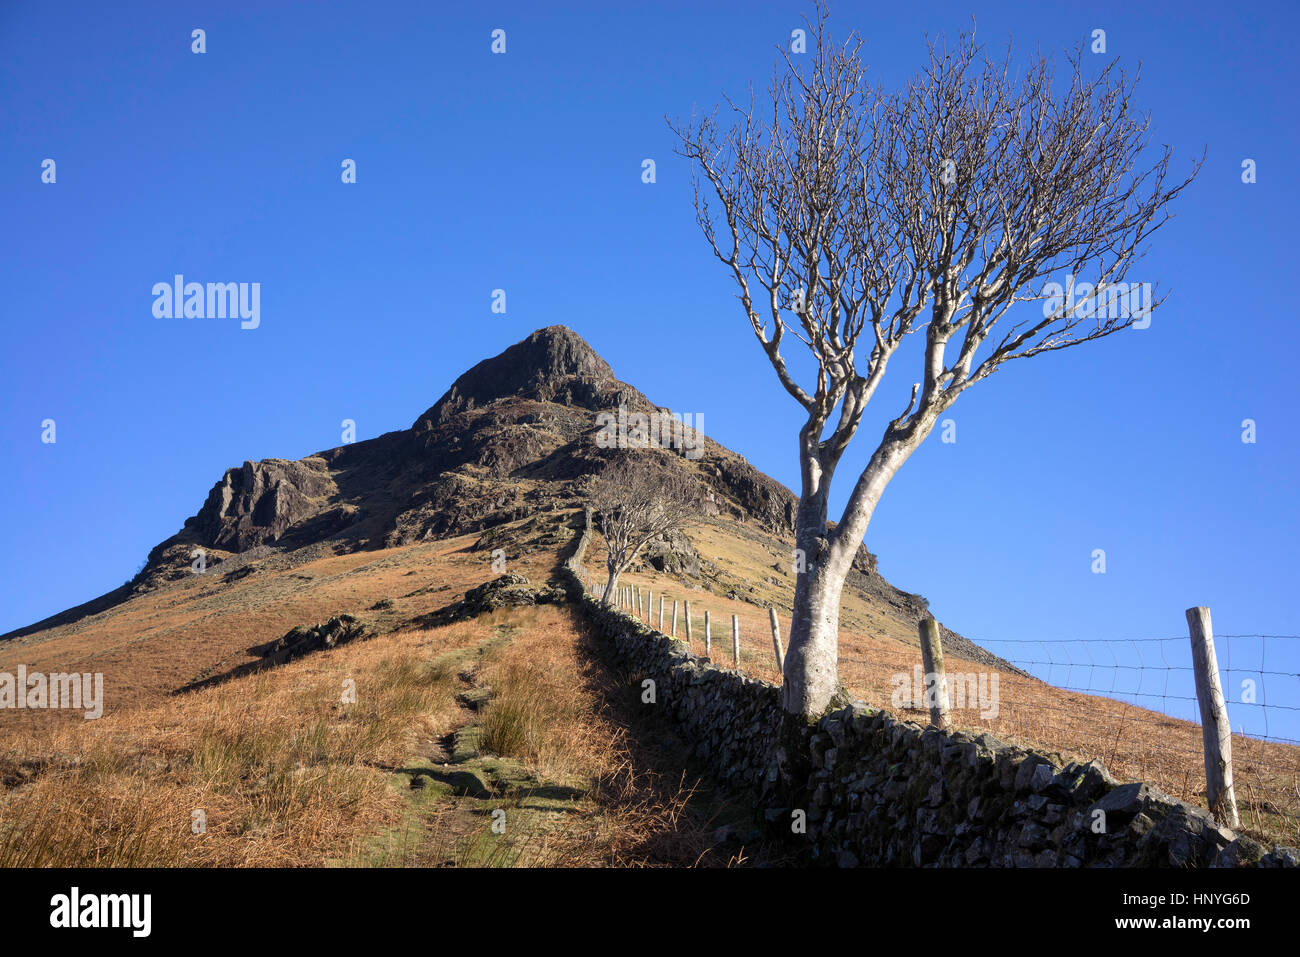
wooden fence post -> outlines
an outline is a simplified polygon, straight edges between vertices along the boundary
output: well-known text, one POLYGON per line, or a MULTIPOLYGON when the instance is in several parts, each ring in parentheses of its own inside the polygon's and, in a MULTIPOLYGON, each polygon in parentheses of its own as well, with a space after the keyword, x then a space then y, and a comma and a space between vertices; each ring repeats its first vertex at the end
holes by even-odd
POLYGON ((673 603, 672 616, 671 636, 675 638, 677 634, 678 620, 678 600, 674 599, 673 603))
POLYGON ((711 635, 710 612, 706 609, 704 613, 704 639, 705 657, 711 657, 711 635))
POLYGON ((948 726, 948 699, 942 647, 937 623, 931 616, 919 622, 919 633, 923 663, 926 700, 929 710, 931 724, 942 730, 948 726))
POLYGON ((652 625, 653 621, 653 615, 652 611, 653 607, 653 592, 652 589, 647 591, 647 596, 644 619, 648 625, 652 625))
POLYGON ((1230 723, 1225 700, 1222 691, 1213 637, 1210 608, 1202 606, 1186 609, 1192 650, 1195 685, 1201 719, 1207 786, 1207 802, 1214 817, 1221 824, 1236 828, 1240 825, 1233 784, 1230 723))
POLYGON ((783 651, 776 609, 770 608, 770 621, 774 651, 776 660, 777 670, 783 673, 783 651))
POLYGON ((684 610, 686 637, 689 646, 692 642, 692 629, 690 609, 690 605, 689 600, 684 600, 684 610))
POLYGON ((740 646, 738 616, 734 614, 732 616, 732 634, 733 656, 733 662, 738 668, 740 646))
POLYGON ((664 623, 664 614, 665 598, 661 593, 658 614, 658 629, 662 634, 664 623))

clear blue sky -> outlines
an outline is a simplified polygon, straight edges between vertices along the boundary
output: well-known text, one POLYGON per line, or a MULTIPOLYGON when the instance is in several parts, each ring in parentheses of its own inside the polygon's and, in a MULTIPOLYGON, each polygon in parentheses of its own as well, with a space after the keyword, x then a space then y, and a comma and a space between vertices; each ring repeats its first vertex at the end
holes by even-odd
MULTIPOLYGON (((687 169, 663 120, 768 79, 777 51, 810 3, 511 4, 190 2, 0 4, 0 277, 4 291, 0 631, 23 625, 116 587, 196 509, 225 469, 252 458, 301 456, 340 444, 340 420, 355 419, 360 439, 407 427, 466 367, 547 324, 568 324, 652 400, 704 416, 706 432, 794 488, 798 408, 780 389, 746 326, 726 272, 709 256, 693 220, 687 169), (261 282, 261 328, 242 331, 235 322, 155 319, 151 287, 179 272, 192 280, 261 282), (507 315, 489 311, 494 288, 507 290, 507 315), (492 29, 506 30, 507 54, 490 53, 492 29), (339 182, 343 159, 357 161, 357 184, 339 182), (642 159, 657 160, 657 183, 641 183, 642 159), (206 29, 207 53, 191 53, 192 29, 206 29), (41 444, 41 422, 56 420, 57 443, 41 444), (57 183, 41 183, 43 159, 57 161, 57 183)), ((927 596, 940 619, 976 639, 1182 635, 1186 606, 1208 604, 1220 633, 1300 633, 1294 552, 1298 521, 1294 287, 1297 209, 1296 8, 1290 3, 972 3, 833 4, 836 28, 862 31, 872 75, 891 86, 921 65, 924 32, 960 32, 974 13, 981 40, 1060 52, 1105 28, 1108 53, 1144 70, 1138 98, 1181 173, 1206 148, 1207 162, 1141 269, 1173 296, 1148 329, 1005 368, 957 402, 958 442, 929 440, 889 487, 866 540, 890 581, 927 596), (1241 443, 1242 419, 1257 420, 1258 443, 1241 443), (1241 183, 1242 159, 1258 162, 1258 183, 1241 183), (1095 548, 1106 550, 1107 574, 1090 571, 1095 548)), ((898 413, 916 374, 899 363, 839 476, 837 509, 886 418, 898 413)), ((1300 671, 1294 643, 1270 645, 1270 667, 1300 671)), ((1295 682, 1268 686, 1271 697, 1299 704, 1295 682)))

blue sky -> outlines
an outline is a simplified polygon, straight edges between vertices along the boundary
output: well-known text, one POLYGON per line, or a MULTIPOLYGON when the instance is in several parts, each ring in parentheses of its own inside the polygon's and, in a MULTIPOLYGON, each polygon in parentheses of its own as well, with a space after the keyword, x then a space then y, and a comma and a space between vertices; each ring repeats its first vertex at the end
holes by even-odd
MULTIPOLYGON (((406 427, 467 367, 543 326, 562 322, 583 335, 622 377, 662 404, 703 415, 707 433, 794 488, 799 409, 780 389, 746 326, 727 274, 709 255, 692 217, 688 170, 664 121, 768 79, 777 51, 810 3, 507 4, 187 2, 131 3, 0 3, 0 273, 4 294, 0 631, 23 625, 116 587, 197 508, 224 470, 248 459, 301 456, 340 444, 340 420, 355 419, 359 439, 406 427), (151 287, 179 273, 192 280, 261 282, 261 325, 153 317, 151 287), (492 29, 506 30, 507 53, 490 53, 492 29), (340 183, 340 163, 356 160, 357 184, 340 183), (657 183, 641 183, 642 159, 657 161, 657 183), (507 290, 507 314, 490 312, 495 288, 507 290), (207 53, 191 53, 192 29, 205 29, 207 53), (56 420, 57 443, 41 443, 42 420, 56 420), (56 160, 56 183, 41 183, 43 159, 56 160)), ((925 32, 956 34, 975 16, 981 40, 1061 52, 1105 28, 1109 57, 1144 70, 1137 102, 1154 116, 1153 144, 1170 144, 1178 173, 1206 150, 1206 165, 1140 268, 1172 296, 1147 329, 1007 367, 958 401, 956 444, 930 439, 888 488, 866 539, 890 581, 927 596, 937 617, 976 640, 1182 636, 1185 607, 1209 604, 1219 633, 1300 634, 1293 546, 1299 530, 1294 358, 1299 340, 1291 293, 1296 222, 1295 7, 1282 3, 1225 9, 1218 3, 837 3, 832 6, 837 32, 862 31, 872 76, 894 86, 921 65, 925 32), (1242 159, 1257 161, 1258 183, 1241 183, 1242 159), (1257 420, 1258 442, 1242 443, 1242 419, 1257 420), (1106 574, 1091 573, 1096 548, 1106 550, 1106 574)), ((839 475, 836 508, 917 374, 897 364, 839 475)), ((1300 672, 1300 642, 1270 642, 1268 668, 1300 672)), ((1270 700, 1298 704, 1300 682, 1270 683, 1270 700)))

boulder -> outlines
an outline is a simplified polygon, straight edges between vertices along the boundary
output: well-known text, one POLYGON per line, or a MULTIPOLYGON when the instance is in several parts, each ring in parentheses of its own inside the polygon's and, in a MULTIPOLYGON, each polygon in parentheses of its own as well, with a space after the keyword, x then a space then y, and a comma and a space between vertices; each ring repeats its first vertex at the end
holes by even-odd
POLYGON ((367 636, 367 629, 359 620, 347 614, 330 617, 327 621, 311 626, 296 626, 280 638, 254 649, 264 659, 273 664, 281 664, 315 651, 327 649, 367 636))

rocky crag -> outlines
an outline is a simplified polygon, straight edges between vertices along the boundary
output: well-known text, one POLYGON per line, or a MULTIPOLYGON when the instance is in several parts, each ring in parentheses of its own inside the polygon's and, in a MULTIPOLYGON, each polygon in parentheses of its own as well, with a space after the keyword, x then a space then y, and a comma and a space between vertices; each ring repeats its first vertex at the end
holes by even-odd
MULTIPOLYGON (((461 375, 440 399, 407 428, 291 461, 273 458, 229 468, 213 486, 198 512, 174 535, 152 549, 142 570, 129 583, 103 596, 0 638, 12 638, 71 623, 190 574, 196 548, 202 550, 209 567, 247 557, 304 550, 343 552, 390 547, 492 528, 537 514, 575 508, 581 504, 580 482, 601 468, 611 452, 598 444, 598 414, 623 407, 631 413, 669 412, 614 375, 609 365, 579 336, 562 325, 539 330, 461 375)), ((755 469, 741 456, 700 435, 702 455, 678 459, 700 483, 709 515, 791 539, 797 499, 787 488, 755 469)), ((656 568, 692 579, 702 575, 700 563, 684 536, 651 545, 646 558, 656 568)), ((923 612, 916 597, 894 588, 877 575, 874 557, 863 547, 854 565, 858 585, 896 607, 923 612)))

